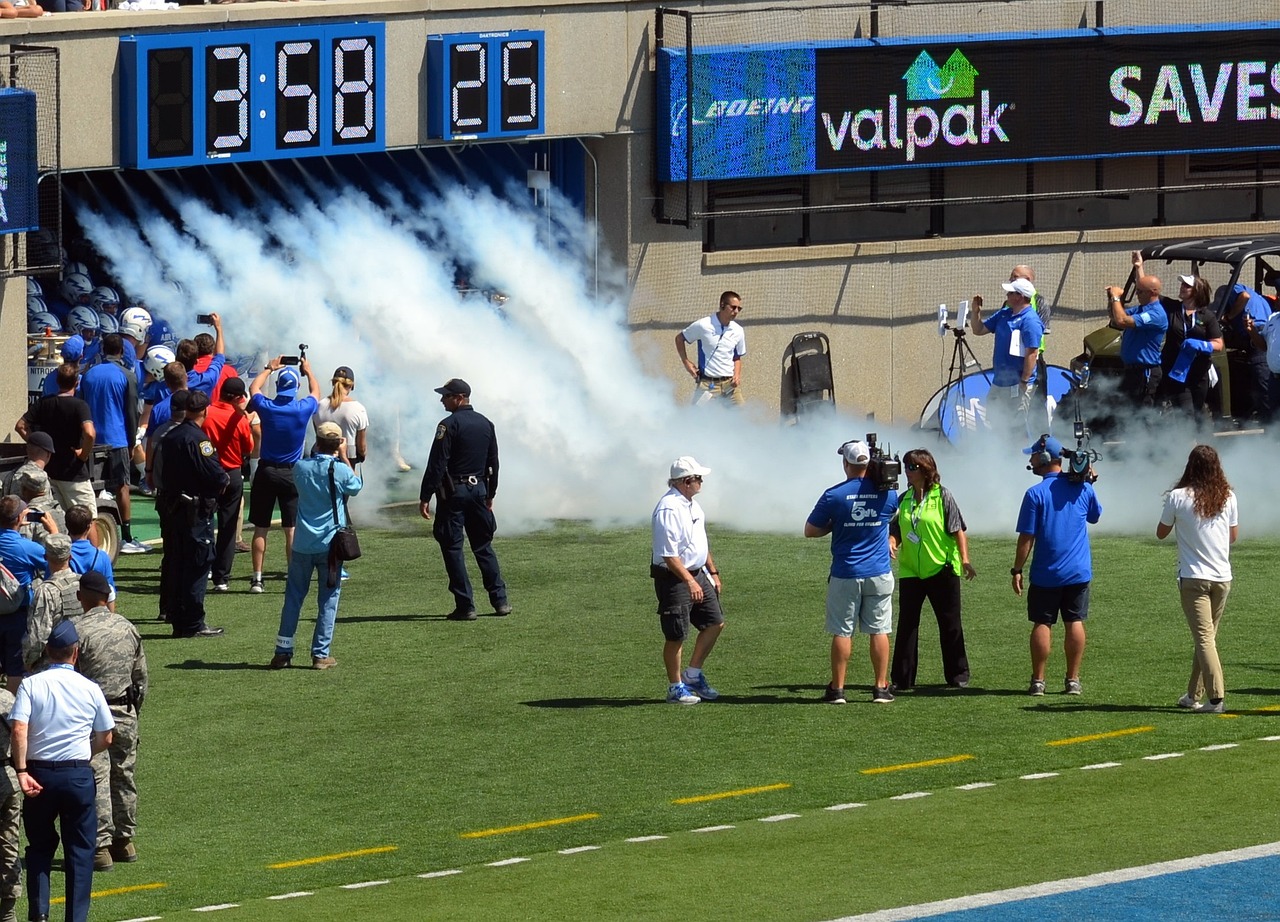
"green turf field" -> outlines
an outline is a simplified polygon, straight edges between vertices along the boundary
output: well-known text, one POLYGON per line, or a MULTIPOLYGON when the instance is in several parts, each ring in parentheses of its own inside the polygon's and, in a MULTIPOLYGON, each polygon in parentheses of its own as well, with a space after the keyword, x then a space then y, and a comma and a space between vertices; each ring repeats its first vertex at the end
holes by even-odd
MULTIPOLYGON (((827 678, 829 638, 821 632, 827 541, 712 531, 728 625, 707 669, 722 698, 693 707, 667 706, 644 529, 601 532, 569 524, 496 543, 516 613, 453 624, 437 548, 420 518, 405 516, 396 531, 361 533, 365 551, 344 591, 334 642, 335 670, 268 672, 283 589, 281 542, 272 538, 266 595, 248 594, 247 556, 238 557, 234 593, 210 597, 210 623, 228 628, 222 638, 174 641, 154 620, 157 556, 120 558, 121 611, 141 625, 153 686, 141 719, 139 862, 95 877, 96 919, 174 918, 194 908, 236 903, 213 916, 227 919, 632 918, 818 919, 1277 840, 1274 818, 1280 743, 1258 738, 1280 734, 1280 651, 1270 574, 1280 541, 1243 540, 1232 554, 1237 577, 1220 638, 1231 714, 1221 717, 1179 712, 1192 649, 1173 583, 1175 547, 1146 538, 1095 540, 1094 591, 1081 698, 1062 697, 1060 645, 1049 667, 1049 696, 1029 699, 1026 612, 1007 586, 1013 539, 971 539, 979 580, 965 586, 965 625, 974 684, 965 692, 944 690, 932 622, 922 627, 921 686, 889 706, 871 706, 865 645, 856 642, 845 708, 815 703, 827 678)), ((303 663, 312 624, 306 619, 297 638, 303 663)))

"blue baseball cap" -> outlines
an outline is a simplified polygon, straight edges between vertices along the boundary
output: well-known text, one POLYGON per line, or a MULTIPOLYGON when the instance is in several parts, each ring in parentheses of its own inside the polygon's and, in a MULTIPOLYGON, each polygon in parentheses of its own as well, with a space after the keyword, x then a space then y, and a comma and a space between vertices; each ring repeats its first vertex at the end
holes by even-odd
POLYGON ((276 379, 276 389, 277 393, 283 393, 295 391, 300 383, 300 378, 297 372, 291 368, 287 367, 280 370, 276 379))
POLYGON ((77 362, 83 357, 84 349, 84 342, 82 337, 77 335, 69 338, 64 342, 60 348, 60 352, 64 361, 77 362))
POLYGON ((1056 459, 1062 456, 1064 451, 1064 447, 1060 441, 1051 436, 1044 436, 1028 447, 1023 450, 1023 454, 1030 455, 1042 451, 1047 452, 1052 458, 1056 459))

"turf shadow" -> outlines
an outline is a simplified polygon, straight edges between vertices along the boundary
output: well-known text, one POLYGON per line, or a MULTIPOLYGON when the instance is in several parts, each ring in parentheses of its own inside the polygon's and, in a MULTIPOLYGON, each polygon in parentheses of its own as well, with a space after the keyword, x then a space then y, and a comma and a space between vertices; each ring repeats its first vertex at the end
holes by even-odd
POLYGON ((178 670, 217 671, 268 671, 270 667, 267 663, 231 662, 216 662, 190 659, 185 661, 167 664, 164 668, 178 670))

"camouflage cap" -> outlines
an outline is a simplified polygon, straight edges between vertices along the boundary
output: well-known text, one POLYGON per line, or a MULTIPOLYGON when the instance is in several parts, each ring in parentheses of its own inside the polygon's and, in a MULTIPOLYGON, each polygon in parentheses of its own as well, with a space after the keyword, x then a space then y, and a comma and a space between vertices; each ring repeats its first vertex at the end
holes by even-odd
POLYGON ((39 495, 47 492, 49 487, 49 478, 46 472, 34 466, 24 466, 15 473, 12 483, 15 490, 32 495, 39 495))
POLYGON ((70 559, 72 542, 70 535, 59 533, 45 536, 44 544, 47 557, 54 560, 62 561, 70 559))

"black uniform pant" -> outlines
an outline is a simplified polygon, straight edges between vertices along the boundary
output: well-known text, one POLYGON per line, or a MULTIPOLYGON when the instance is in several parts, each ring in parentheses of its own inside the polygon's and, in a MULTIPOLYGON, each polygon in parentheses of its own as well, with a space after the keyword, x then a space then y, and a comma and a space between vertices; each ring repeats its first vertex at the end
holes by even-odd
POLYGON ((507 603, 506 588, 492 544, 497 522, 488 505, 487 487, 482 483, 464 483, 455 484, 453 496, 439 502, 432 533, 440 546, 448 578, 449 588, 455 599, 455 610, 466 611, 474 608, 472 588, 467 572, 463 551, 464 532, 481 572, 484 587, 494 607, 507 603))
POLYGON ((899 579, 899 620, 893 651, 890 674, 891 681, 898 689, 909 689, 915 685, 918 665, 918 642, 921 613, 925 599, 929 601, 938 624, 945 682, 952 685, 969 681, 969 669, 961 621, 961 578, 948 568, 933 576, 925 578, 903 577, 899 579))
POLYGON ((193 633, 206 627, 204 603, 207 587, 207 580, 214 553, 214 525, 212 515, 197 509, 194 519, 182 512, 174 528, 180 558, 175 597, 176 608, 171 614, 170 622, 175 636, 193 633))
POLYGON ((1124 369, 1119 391, 1137 407, 1151 408, 1155 406, 1155 400, 1163 375, 1161 366, 1126 365, 1124 369))
POLYGON ((50 870, 59 842, 59 825, 63 847, 66 903, 65 919, 84 922, 88 917, 97 831, 94 776, 88 761, 46 762, 27 759, 31 775, 43 788, 39 796, 24 798, 22 807, 24 826, 29 845, 26 850, 27 886, 30 919, 49 914, 50 907, 50 870))
POLYGON ((162 552, 160 564, 160 582, 158 614, 166 620, 170 620, 177 607, 176 595, 181 563, 181 552, 178 547, 179 536, 175 529, 176 524, 182 515, 176 507, 176 499, 166 494, 162 493, 157 496, 156 505, 162 543, 162 552))
POLYGON ((243 476, 239 468, 226 471, 230 479, 226 488, 218 498, 216 510, 217 530, 212 571, 212 580, 214 584, 225 583, 229 581, 235 558, 235 547, 240 531, 240 511, 243 494, 243 476))

